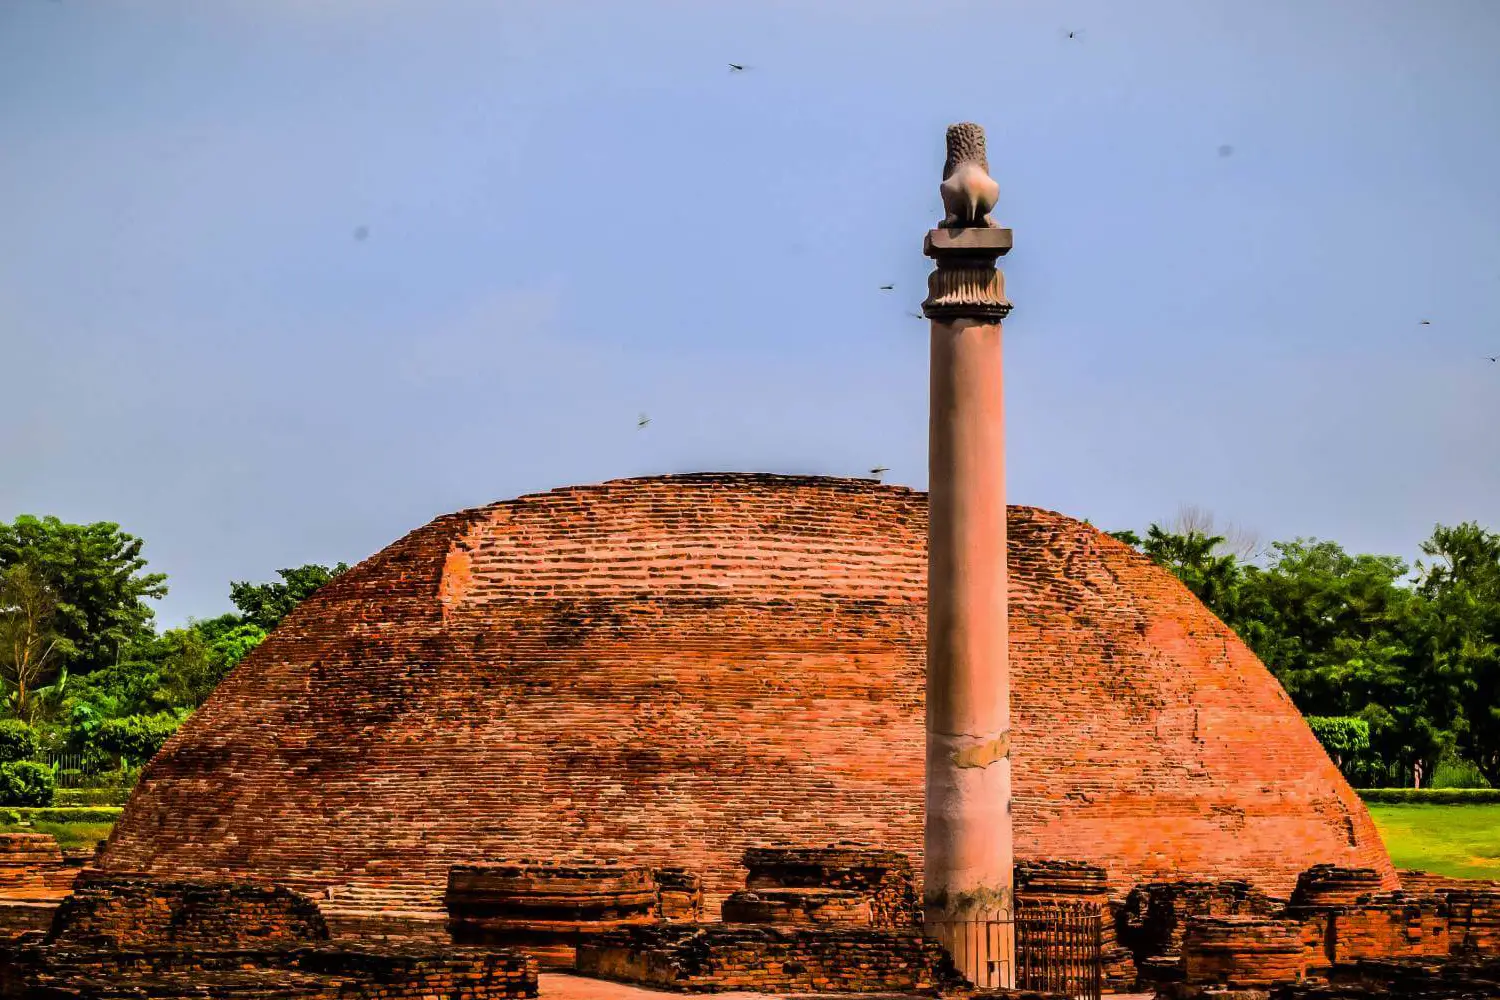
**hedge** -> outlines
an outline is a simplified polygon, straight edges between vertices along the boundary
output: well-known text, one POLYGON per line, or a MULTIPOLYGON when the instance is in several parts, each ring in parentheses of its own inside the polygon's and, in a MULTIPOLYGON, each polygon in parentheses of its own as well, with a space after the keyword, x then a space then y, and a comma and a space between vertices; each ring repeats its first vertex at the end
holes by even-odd
POLYGON ((1374 788, 1357 790, 1357 794, 1367 803, 1452 805, 1467 804, 1487 804, 1500 803, 1500 789, 1487 788, 1483 789, 1470 788, 1444 789, 1420 788, 1374 788))
POLYGON ((121 807, 50 807, 40 808, 18 807, 0 808, 0 825, 8 825, 44 823, 115 823, 122 811, 121 807))
POLYGON ((130 787, 67 788, 59 787, 55 791, 54 804, 60 807, 123 806, 132 791, 130 787))

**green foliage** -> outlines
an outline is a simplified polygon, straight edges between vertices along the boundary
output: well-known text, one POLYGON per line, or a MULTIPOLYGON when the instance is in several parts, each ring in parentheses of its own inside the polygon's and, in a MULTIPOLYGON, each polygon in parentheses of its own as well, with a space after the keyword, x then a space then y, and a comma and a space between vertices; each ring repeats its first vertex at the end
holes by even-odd
POLYGON ((1490 788, 1399 788, 1368 788, 1356 790, 1359 797, 1367 803, 1450 805, 1477 804, 1500 804, 1500 789, 1490 788))
MULTIPOLYGON (((1394 769, 1430 784, 1440 763, 1453 775, 1457 760, 1470 763, 1490 784, 1500 784, 1500 537, 1473 524, 1437 528, 1421 550, 1432 562, 1418 565, 1414 582, 1399 557, 1350 554, 1334 542, 1302 539, 1272 544, 1264 565, 1243 561, 1223 551, 1223 538, 1194 530, 1174 534, 1153 524, 1144 537, 1129 531, 1112 533, 1171 571, 1254 650, 1306 715, 1361 720, 1368 732, 1368 746, 1336 749, 1319 734, 1348 777, 1357 782, 1385 781, 1394 769)), ((1342 723, 1341 739, 1354 732, 1342 723)))
POLYGON ((316 564, 307 564, 294 569, 282 569, 278 571, 282 581, 259 584, 240 581, 231 583, 230 599, 239 610, 245 622, 258 627, 268 633, 299 604, 331 579, 347 570, 348 566, 341 562, 331 568, 316 564))
POLYGON ((54 802, 57 807, 123 806, 130 793, 130 788, 114 787, 59 787, 56 792, 54 802))
POLYGON ((1370 731, 1368 722, 1362 718, 1342 716, 1307 716, 1306 722, 1330 756, 1342 766, 1344 760, 1357 759, 1367 752, 1370 746, 1370 731))
POLYGON ((170 713, 151 716, 132 716, 104 721, 93 738, 93 745, 104 752, 130 765, 142 765, 153 757, 181 723, 182 719, 170 713))
POLYGON ((34 729, 25 723, 14 719, 0 720, 0 764, 33 759, 40 751, 40 742, 34 729))
POLYGON ((15 808, 0 808, 0 825, 11 826, 32 825, 39 826, 45 823, 95 823, 112 824, 118 819, 123 809, 116 807, 97 807, 75 808, 51 807, 19 807, 15 808))
POLYGON ((45 807, 52 803, 55 789, 55 777, 51 767, 32 761, 21 760, 0 764, 0 805, 45 807))
POLYGON ((145 573, 146 561, 140 554, 143 541, 121 531, 118 525, 104 522, 85 525, 67 524, 54 517, 39 518, 23 515, 8 524, 0 521, 0 570, 23 564, 30 566, 56 595, 56 631, 69 647, 66 663, 74 673, 87 673, 115 660, 123 647, 150 634, 153 614, 144 601, 166 595, 165 575, 145 573))

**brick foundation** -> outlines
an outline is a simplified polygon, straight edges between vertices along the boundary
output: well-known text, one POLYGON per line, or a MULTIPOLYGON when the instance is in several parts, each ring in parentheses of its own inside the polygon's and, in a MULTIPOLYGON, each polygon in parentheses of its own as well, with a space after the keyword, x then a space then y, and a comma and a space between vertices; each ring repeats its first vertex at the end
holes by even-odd
POLYGON ((1295 921, 1249 916, 1189 917, 1181 946, 1186 981, 1193 984, 1211 983, 1240 988, 1253 988, 1302 978, 1307 967, 1301 925, 1295 921))
POLYGON ((1137 974, 1133 953, 1121 944, 1117 929, 1121 908, 1109 898, 1107 873, 1103 869, 1085 862, 1060 860, 1020 861, 1015 864, 1014 883, 1018 907, 1035 907, 1084 903, 1097 907, 1101 915, 1101 949, 1105 988, 1123 989, 1135 983, 1137 974))
POLYGON ((1189 920, 1199 917, 1270 917, 1278 908, 1276 902, 1245 881, 1214 882, 1181 881, 1138 886, 1129 893, 1123 905, 1119 925, 1121 942, 1132 951, 1143 979, 1150 981, 1180 979, 1183 944, 1189 920))
POLYGON ((33 833, 0 833, 0 942, 13 940, 25 932, 48 929, 57 906, 70 890, 84 863, 82 859, 65 857, 52 835, 33 833))
POLYGON ((243 883, 172 881, 91 873, 79 878, 75 891, 57 908, 47 942, 65 949, 111 949, 213 947, 242 947, 251 941, 269 946, 326 941, 330 936, 325 920, 314 901, 285 888, 243 883))
POLYGON ((577 969, 582 974, 685 992, 748 990, 781 993, 907 993, 959 988, 964 984, 945 951, 935 942, 918 934, 869 929, 842 929, 735 924, 676 924, 625 928, 603 934, 578 946, 577 969))
POLYGON ((516 1000, 538 996, 536 963, 522 955, 473 949, 349 947, 325 946, 259 950, 73 951, 55 946, 14 948, 0 956, 0 996, 8 1000, 169 1000, 195 998, 262 1000, 429 1000, 439 997, 472 1000, 516 1000))
POLYGON ((732 894, 723 906, 723 918, 726 922, 830 924, 895 929, 920 928, 921 917, 910 858, 899 852, 847 843, 822 847, 794 847, 787 844, 747 849, 742 862, 748 871, 745 890, 732 894))

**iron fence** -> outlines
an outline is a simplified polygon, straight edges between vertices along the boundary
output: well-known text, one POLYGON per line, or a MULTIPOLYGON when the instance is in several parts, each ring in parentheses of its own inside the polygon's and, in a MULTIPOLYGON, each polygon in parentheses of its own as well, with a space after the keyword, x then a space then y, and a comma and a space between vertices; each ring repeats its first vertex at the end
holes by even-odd
POLYGON ((1021 908, 1016 921, 1017 988, 1063 994, 1084 1000, 1099 1000, 1102 989, 1102 912, 1096 904, 1052 904, 1021 908))
POLYGON ((1015 982, 1015 940, 1013 916, 1010 911, 1001 909, 985 909, 968 918, 960 920, 926 919, 924 927, 925 933, 942 944, 952 958, 957 969, 971 984, 980 989, 1012 988, 1015 982))
POLYGON ((999 909, 983 910, 964 920, 927 919, 924 930, 948 950, 958 971, 978 989, 1013 988, 1064 994, 1080 1000, 1100 1000, 1102 989, 1102 912, 1097 905, 1081 903, 1024 906, 1016 913, 999 909))

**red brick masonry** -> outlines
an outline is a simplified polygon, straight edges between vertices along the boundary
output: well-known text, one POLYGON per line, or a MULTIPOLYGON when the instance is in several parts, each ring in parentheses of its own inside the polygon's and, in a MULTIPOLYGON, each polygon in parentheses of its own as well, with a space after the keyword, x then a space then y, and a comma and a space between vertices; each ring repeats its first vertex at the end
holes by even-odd
MULTIPOLYGON (((756 843, 858 841, 906 852, 921 869, 926 495, 869 481, 762 475, 706 474, 630 480, 558 490, 442 517, 359 564, 302 605, 222 685, 148 766, 101 859, 102 869, 177 877, 247 877, 318 890, 368 885, 403 889, 440 908, 449 868, 478 859, 552 855, 564 844, 649 867, 677 865, 702 874, 709 916, 739 884, 741 854, 756 843)), ((1166 571, 1090 526, 1046 510, 1009 509, 1016 847, 1019 858, 1071 857, 1104 867, 1116 896, 1147 880, 1244 878, 1282 896, 1314 861, 1374 868, 1391 889, 1396 877, 1367 814, 1273 678, 1239 640, 1166 571)))

